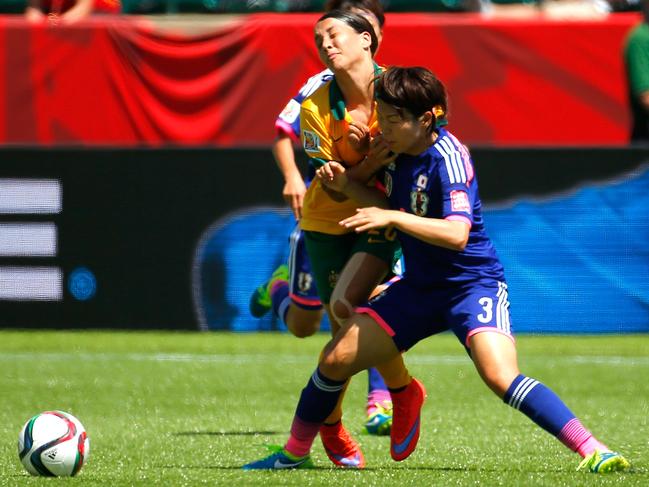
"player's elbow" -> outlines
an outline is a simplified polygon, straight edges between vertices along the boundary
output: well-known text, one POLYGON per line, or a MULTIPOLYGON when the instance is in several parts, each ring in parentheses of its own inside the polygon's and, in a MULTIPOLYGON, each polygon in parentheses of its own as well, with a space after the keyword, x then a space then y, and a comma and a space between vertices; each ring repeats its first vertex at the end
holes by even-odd
POLYGON ((464 251, 468 243, 468 238, 469 236, 467 232, 465 235, 463 235, 457 240, 456 245, 456 250, 460 251, 464 251))
POLYGON ((459 239, 448 242, 448 247, 452 250, 460 252, 464 250, 466 247, 468 240, 469 239, 459 239))
POLYGON ((469 239, 470 227, 467 223, 458 221, 452 221, 451 226, 452 231, 451 231, 447 241, 448 247, 454 250, 458 251, 462 251, 466 248, 469 239))

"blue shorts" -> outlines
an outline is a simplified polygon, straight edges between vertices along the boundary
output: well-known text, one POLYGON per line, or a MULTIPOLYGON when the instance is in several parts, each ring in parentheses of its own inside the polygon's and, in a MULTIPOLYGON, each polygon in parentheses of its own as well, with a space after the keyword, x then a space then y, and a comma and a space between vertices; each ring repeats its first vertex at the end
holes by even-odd
POLYGON ((300 229, 298 223, 292 232, 289 238, 289 257, 288 261, 289 273, 289 286, 290 298, 295 305, 301 308, 311 310, 317 310, 322 308, 322 304, 317 291, 315 279, 311 272, 311 265, 306 250, 304 239, 304 234, 300 229))
POLYGON ((423 339, 446 330, 452 330, 466 349, 469 350, 469 338, 474 335, 483 331, 494 331, 502 333, 513 339, 510 317, 506 283, 488 279, 473 281, 469 283, 440 288, 424 288, 412 285, 406 275, 363 306, 357 308, 357 312, 368 314, 391 336, 400 352, 407 350, 423 339))

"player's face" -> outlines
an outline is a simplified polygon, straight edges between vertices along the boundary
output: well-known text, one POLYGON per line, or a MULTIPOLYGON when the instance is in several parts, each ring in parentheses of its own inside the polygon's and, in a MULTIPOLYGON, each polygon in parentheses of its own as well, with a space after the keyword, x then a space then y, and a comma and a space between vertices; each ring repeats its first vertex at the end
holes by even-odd
POLYGON ((414 117, 411 113, 404 109, 400 112, 393 106, 379 100, 377 104, 377 115, 378 121, 383 138, 392 152, 413 155, 417 155, 423 152, 430 144, 430 135, 427 129, 430 122, 431 113, 427 112, 419 117, 414 117))
POLYGON ((321 60, 327 67, 333 71, 350 69, 349 68, 368 54, 371 43, 371 36, 368 32, 359 33, 344 22, 332 18, 328 18, 315 25, 315 40, 321 60))

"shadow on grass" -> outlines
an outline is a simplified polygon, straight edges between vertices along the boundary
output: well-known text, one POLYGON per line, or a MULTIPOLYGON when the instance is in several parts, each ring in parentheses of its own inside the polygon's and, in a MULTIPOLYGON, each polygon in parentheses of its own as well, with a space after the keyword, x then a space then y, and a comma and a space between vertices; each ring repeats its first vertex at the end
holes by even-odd
MULTIPOLYGON (((419 471, 442 472, 476 472, 480 471, 487 472, 499 472, 503 470, 498 468, 488 469, 480 467, 436 467, 418 466, 406 467, 402 466, 396 467, 366 467, 360 471, 356 469, 347 469, 328 465, 326 466, 317 466, 307 469, 300 469, 301 472, 316 471, 329 471, 338 474, 357 474, 362 471, 367 472, 376 472, 387 471, 391 472, 404 471, 419 471)), ((166 469, 197 469, 220 470, 239 470, 243 471, 242 466, 222 465, 185 465, 159 465, 155 467, 166 469)), ((266 472, 293 471, 293 469, 271 470, 265 470, 252 470, 247 472, 266 472)), ((547 473, 547 470, 532 471, 526 470, 526 472, 535 473, 547 473)), ((555 473, 562 473, 558 471, 555 473)))
POLYGON ((244 436, 267 435, 272 435, 286 433, 285 431, 280 432, 278 431, 188 431, 186 432, 180 432, 172 433, 173 436, 244 436))

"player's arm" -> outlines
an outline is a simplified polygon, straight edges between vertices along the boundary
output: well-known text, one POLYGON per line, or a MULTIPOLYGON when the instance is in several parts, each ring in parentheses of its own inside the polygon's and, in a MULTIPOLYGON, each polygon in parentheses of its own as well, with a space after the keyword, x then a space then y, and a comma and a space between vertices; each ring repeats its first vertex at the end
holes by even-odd
POLYGON ((41 7, 40 0, 28 0, 27 5, 25 12, 25 18, 28 22, 33 23, 39 23, 45 20, 48 17, 42 12, 41 7))
MULTIPOLYGON (((453 180, 448 171, 453 171, 444 164, 437 165, 441 168, 437 175, 441 189, 442 207, 442 218, 431 218, 401 211, 387 210, 376 208, 362 208, 353 216, 341 222, 343 226, 354 229, 359 232, 391 225, 401 231, 430 244, 453 250, 462 251, 467 246, 471 227, 473 223, 473 206, 474 202, 471 195, 476 193, 469 191, 473 176, 472 164, 468 154, 460 153, 461 160, 455 162, 462 164, 456 167, 459 177, 453 172, 453 180)), ((434 196, 425 192, 423 196, 432 197, 434 196)))
POLYGON ((423 217, 401 211, 384 209, 373 207, 358 209, 354 216, 341 221, 341 225, 359 232, 391 226, 401 231, 427 243, 452 250, 462 251, 466 246, 469 236, 470 226, 464 221, 451 220, 423 217))
POLYGON ((73 24, 89 16, 92 12, 94 4, 94 0, 77 0, 74 6, 62 14, 60 18, 62 23, 68 25, 73 24))
POLYGON ((296 162, 291 136, 284 132, 280 132, 273 144, 272 151, 277 165, 284 179, 284 186, 282 192, 283 198, 290 207, 296 220, 300 220, 306 186, 296 162))
POLYGON ((368 186, 347 176, 351 171, 351 169, 347 169, 338 162, 333 161, 324 165, 316 171, 316 177, 324 187, 336 192, 341 193, 348 197, 353 199, 362 206, 373 206, 386 209, 389 208, 389 203, 384 193, 375 187, 368 186))
POLYGON ((395 160, 398 154, 391 152, 382 135, 377 135, 370 140, 368 153, 362 162, 352 167, 347 170, 347 177, 356 181, 363 183, 368 181, 381 169, 395 160))

